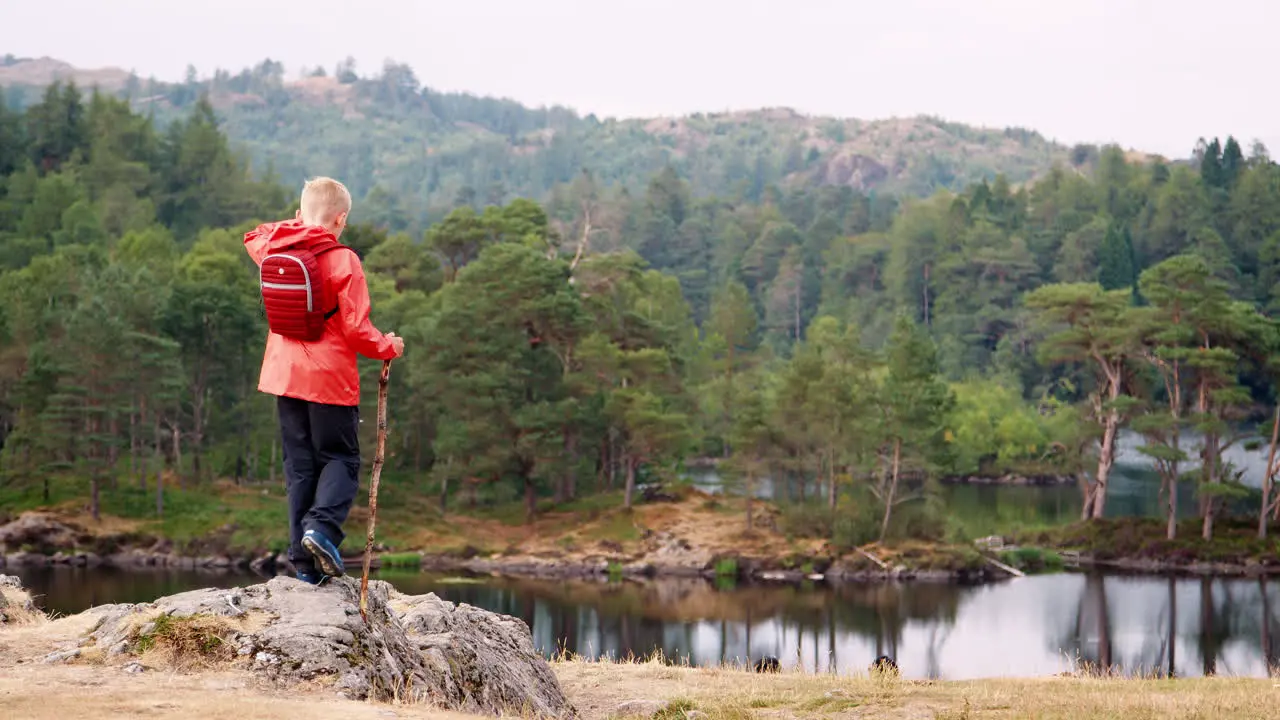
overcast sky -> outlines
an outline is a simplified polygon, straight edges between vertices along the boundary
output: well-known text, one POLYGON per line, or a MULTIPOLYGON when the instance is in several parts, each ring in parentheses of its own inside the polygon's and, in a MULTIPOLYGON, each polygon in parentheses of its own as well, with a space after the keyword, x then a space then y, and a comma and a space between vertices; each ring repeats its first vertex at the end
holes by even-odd
POLYGON ((0 53, 55 57, 83 67, 117 66, 169 80, 180 79, 189 62, 204 76, 219 67, 236 70, 269 57, 283 62, 293 77, 303 65, 332 67, 349 54, 362 74, 377 70, 387 57, 411 65, 424 85, 508 97, 530 104, 565 104, 584 113, 618 117, 787 106, 806 113, 872 118, 926 113, 977 125, 1030 127, 1062 142, 1108 142, 1173 156, 1187 156, 1197 137, 1235 134, 1245 147, 1256 137, 1280 154, 1280 91, 1277 86, 1275 41, 1280 25, 1280 0, 527 0, 216 0, 0 0, 0 53))

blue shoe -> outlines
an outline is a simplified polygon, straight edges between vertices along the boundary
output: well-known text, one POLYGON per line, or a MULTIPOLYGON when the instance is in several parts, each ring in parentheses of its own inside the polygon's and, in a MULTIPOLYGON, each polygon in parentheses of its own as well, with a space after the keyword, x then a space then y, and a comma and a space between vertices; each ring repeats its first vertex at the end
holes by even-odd
POLYGON ((338 577, 343 576, 345 572, 343 561, 336 547, 321 533, 314 530, 307 530, 304 534, 301 543, 306 550, 311 553, 323 572, 329 576, 338 577))
POLYGON ((330 576, 318 571, 299 571, 296 576, 298 580, 309 584, 318 586, 324 583, 330 576))

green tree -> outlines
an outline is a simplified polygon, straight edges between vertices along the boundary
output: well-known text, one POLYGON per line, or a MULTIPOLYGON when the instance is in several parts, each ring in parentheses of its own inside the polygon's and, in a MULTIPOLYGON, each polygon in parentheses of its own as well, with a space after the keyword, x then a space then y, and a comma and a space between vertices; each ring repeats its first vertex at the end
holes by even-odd
MULTIPOLYGON (((744 354, 749 352, 755 347, 758 316, 745 286, 735 281, 730 281, 713 296, 707 333, 707 341, 718 350, 719 357, 718 370, 723 382, 723 393, 720 399, 721 416, 726 435, 733 422, 734 414, 734 377, 744 366, 744 354)), ((726 443, 724 452, 728 455, 730 444, 726 443)))
POLYGON ((1104 290, 1132 289, 1136 283, 1133 246, 1127 229, 1114 221, 1108 225, 1099 253, 1098 262, 1099 267, 1097 280, 1104 290))
POLYGON ((580 319, 580 303, 568 284, 567 262, 547 259, 531 248, 516 244, 500 244, 488 248, 440 293, 437 310, 421 334, 427 341, 422 358, 441 409, 435 455, 461 463, 472 476, 495 481, 509 473, 515 476, 525 494, 527 516, 531 520, 536 511, 536 488, 539 452, 547 445, 550 404, 562 398, 564 368, 555 346, 580 319))
POLYGON ((1127 365, 1135 350, 1135 342, 1128 326, 1127 311, 1131 292, 1122 290, 1104 291, 1100 285, 1080 283, 1043 286, 1029 293, 1025 300, 1046 336, 1040 350, 1042 361, 1055 365, 1078 365, 1091 371, 1093 386, 1086 400, 1098 445, 1096 472, 1090 478, 1086 472, 1080 477, 1083 496, 1082 519, 1097 519, 1103 516, 1110 473, 1113 467, 1119 430, 1131 408, 1133 399, 1124 394, 1127 365))
POLYGON ((428 230, 425 237, 425 243, 441 256, 444 267, 444 282, 449 283, 454 281, 462 267, 477 258, 481 251, 491 240, 491 236, 480 216, 469 206, 456 209, 440 223, 428 230))
POLYGON ((1190 459, 1181 444, 1189 423, 1187 384, 1192 371, 1189 362, 1197 341, 1193 323, 1200 310, 1198 306, 1213 279, 1206 263, 1197 256, 1175 256, 1143 272, 1139 288, 1150 305, 1136 311, 1143 356, 1155 371, 1160 381, 1155 394, 1163 393, 1164 408, 1150 410, 1134 419, 1134 426, 1147 441, 1139 450, 1152 458, 1162 481, 1162 493, 1166 495, 1167 538, 1175 539, 1178 516, 1178 483, 1181 479, 1181 464, 1190 459))
POLYGON ((730 433, 730 441, 733 451, 727 467, 740 481, 745 501, 747 532, 753 531, 753 505, 758 488, 758 481, 769 472, 773 457, 779 444, 776 430, 770 421, 772 413, 769 406, 768 391, 763 386, 758 373, 753 373, 743 384, 739 406, 730 433))
POLYGON ((883 424, 880 428, 886 443, 882 453, 886 460, 872 491, 884 506, 879 539, 886 537, 894 507, 919 497, 911 495, 898 496, 900 478, 905 467, 912 467, 927 471, 943 439, 949 414, 954 406, 954 396, 938 375, 937 349, 923 330, 904 315, 899 315, 886 350, 887 373, 880 394, 880 400, 883 424))

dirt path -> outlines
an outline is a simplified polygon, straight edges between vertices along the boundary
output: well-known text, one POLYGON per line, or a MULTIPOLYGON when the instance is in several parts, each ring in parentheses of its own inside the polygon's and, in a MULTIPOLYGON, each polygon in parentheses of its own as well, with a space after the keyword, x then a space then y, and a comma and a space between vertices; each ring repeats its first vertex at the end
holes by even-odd
POLYGON ((203 673, 196 675, 181 675, 160 671, 130 674, 117 667, 25 665, 0 671, 0 718, 19 720, 101 720, 109 718, 144 718, 162 720, 281 720, 303 718, 310 720, 356 720, 392 718, 462 718, 468 716, 418 707, 382 705, 348 701, 316 691, 279 692, 260 688, 247 673, 203 673))

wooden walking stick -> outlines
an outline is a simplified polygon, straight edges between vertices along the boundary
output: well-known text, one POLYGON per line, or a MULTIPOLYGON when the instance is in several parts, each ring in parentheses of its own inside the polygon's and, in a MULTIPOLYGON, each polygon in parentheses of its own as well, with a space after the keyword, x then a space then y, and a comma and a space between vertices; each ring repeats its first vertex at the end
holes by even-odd
POLYGON ((372 468, 369 501, 369 517, 360 591, 359 609, 362 618, 367 624, 367 594, 368 580, 375 533, 377 506, 377 496, 381 472, 384 461, 385 446, 387 433, 387 406, 388 384, 391 360, 384 360, 379 379, 377 414, 377 443, 372 468))

